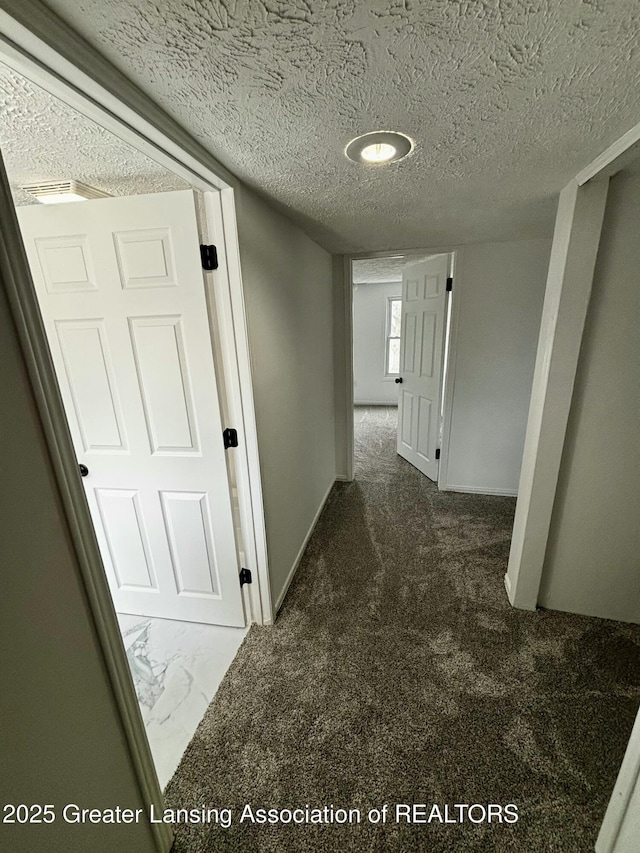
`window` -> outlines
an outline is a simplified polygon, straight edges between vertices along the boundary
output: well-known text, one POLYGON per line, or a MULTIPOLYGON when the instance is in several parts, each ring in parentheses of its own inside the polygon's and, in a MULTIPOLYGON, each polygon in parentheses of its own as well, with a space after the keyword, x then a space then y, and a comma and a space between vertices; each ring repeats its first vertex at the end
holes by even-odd
POLYGON ((398 375, 400 371, 400 350, 401 316, 402 300, 398 297, 389 297, 387 301, 386 340, 385 376, 391 376, 398 375))

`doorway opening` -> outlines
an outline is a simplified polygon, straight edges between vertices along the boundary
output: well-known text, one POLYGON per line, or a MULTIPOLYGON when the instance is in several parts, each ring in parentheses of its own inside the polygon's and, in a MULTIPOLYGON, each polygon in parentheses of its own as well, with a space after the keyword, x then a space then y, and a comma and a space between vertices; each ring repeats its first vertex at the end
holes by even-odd
POLYGON ((378 442, 388 456, 392 434, 396 452, 433 481, 440 483, 440 467, 445 461, 446 384, 451 326, 452 288, 456 253, 413 250, 372 257, 353 258, 350 263, 350 282, 352 301, 352 365, 354 452, 353 469, 357 478, 359 469, 370 456, 372 443, 378 442))
POLYGON ((67 104, 9 65, 0 64, 0 81, 3 91, 2 152, 42 321, 43 340, 54 368, 93 526, 109 588, 133 685, 161 787, 168 781, 246 633, 248 624, 257 614, 237 575, 251 545, 241 506, 241 470, 223 446, 223 428, 229 425, 233 392, 225 359, 219 296, 212 293, 212 273, 202 270, 199 245, 216 231, 217 187, 203 192, 67 104), (50 205, 25 190, 49 182, 86 184, 104 197, 50 205))

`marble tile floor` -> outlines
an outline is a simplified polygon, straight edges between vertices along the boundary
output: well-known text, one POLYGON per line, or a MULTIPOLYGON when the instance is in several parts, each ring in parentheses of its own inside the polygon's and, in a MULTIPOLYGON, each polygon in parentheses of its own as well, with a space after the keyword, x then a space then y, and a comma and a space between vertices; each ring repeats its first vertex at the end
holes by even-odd
POLYGON ((118 614, 118 619, 143 719, 146 729, 160 784, 163 789, 171 778, 187 746, 247 633, 248 628, 233 628, 130 615, 118 614))

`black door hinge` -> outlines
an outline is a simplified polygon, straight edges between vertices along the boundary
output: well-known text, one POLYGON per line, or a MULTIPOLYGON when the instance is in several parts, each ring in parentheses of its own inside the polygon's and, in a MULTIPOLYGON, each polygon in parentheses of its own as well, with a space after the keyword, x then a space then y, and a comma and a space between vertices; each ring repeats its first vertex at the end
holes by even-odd
POLYGON ((252 575, 251 570, 245 568, 241 568, 239 575, 240 583, 241 588, 245 583, 250 584, 252 583, 252 575))
POLYGON ((209 271, 218 269, 218 262, 217 251, 215 245, 200 245, 201 259, 203 268, 209 271))
POLYGON ((447 278, 446 287, 446 291, 451 293, 453 285, 453 280, 452 276, 447 278))
POLYGON ((441 452, 439 448, 435 450, 435 459, 438 460, 440 459, 440 454, 441 452))
POLYGON ((223 432, 223 438, 224 446, 225 450, 234 447, 238 447, 238 439, 237 430, 232 428, 226 428, 223 432))

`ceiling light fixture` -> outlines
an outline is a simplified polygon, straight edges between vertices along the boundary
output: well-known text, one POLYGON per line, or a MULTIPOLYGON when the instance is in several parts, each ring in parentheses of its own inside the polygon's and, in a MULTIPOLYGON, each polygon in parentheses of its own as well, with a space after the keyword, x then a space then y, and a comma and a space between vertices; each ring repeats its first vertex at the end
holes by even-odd
POLYGON ((21 189, 36 198, 42 203, 47 204, 65 203, 86 200, 111 197, 110 194, 94 188, 76 180, 54 181, 23 185, 21 189))
POLYGON ((414 142, 407 136, 399 132, 387 131, 374 131, 355 138, 345 147, 345 155, 354 162, 372 165, 381 165, 397 161, 408 155, 414 149, 414 142))
POLYGON ((386 162, 392 160, 396 153, 396 148, 392 145, 385 143, 374 143, 366 146, 360 151, 360 156, 364 161, 377 163, 386 162))

